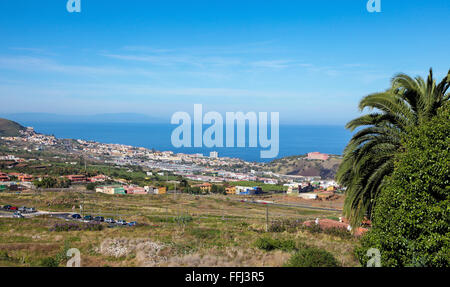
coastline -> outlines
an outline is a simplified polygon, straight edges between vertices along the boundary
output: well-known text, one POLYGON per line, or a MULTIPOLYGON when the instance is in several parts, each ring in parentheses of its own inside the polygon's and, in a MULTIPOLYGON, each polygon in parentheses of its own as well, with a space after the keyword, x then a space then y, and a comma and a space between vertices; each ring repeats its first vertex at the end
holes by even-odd
POLYGON ((23 125, 34 127, 37 132, 49 135, 54 135, 58 138, 73 139, 78 139, 107 144, 118 144, 136 147, 142 147, 150 150, 167 151, 185 154, 196 154, 201 153, 207 157, 210 152, 217 151, 220 157, 238 158, 244 161, 258 163, 267 163, 277 159, 305 154, 309 152, 316 151, 329 154, 341 155, 346 143, 350 137, 350 133, 343 126, 323 125, 318 126, 306 125, 292 125, 286 124, 280 125, 280 153, 276 158, 270 159, 260 159, 259 154, 260 148, 176 148, 171 145, 170 138, 174 125, 157 123, 65 123, 43 122, 22 122, 23 125))

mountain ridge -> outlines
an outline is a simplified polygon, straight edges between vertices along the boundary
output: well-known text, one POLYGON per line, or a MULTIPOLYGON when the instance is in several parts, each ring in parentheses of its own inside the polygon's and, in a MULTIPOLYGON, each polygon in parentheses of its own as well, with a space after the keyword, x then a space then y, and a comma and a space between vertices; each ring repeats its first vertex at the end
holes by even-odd
POLYGON ((7 137, 14 136, 18 136, 20 135, 20 131, 25 131, 26 129, 25 127, 14 121, 9 120, 4 118, 0 118, 0 136, 7 137))

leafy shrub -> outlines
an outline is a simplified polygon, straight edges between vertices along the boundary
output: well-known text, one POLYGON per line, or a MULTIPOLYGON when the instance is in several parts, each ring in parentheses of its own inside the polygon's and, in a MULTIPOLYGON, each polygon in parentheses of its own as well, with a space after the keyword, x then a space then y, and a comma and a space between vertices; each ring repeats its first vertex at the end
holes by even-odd
POLYGON ((86 186, 86 190, 93 191, 96 189, 97 185, 97 184, 90 182, 92 183, 88 183, 86 186))
POLYGON ((146 216, 146 217, 149 221, 159 223, 168 222, 172 222, 176 221, 172 218, 161 216, 146 216))
POLYGON ((70 222, 66 222, 64 223, 56 223, 51 229, 50 227, 50 231, 62 232, 75 231, 99 231, 103 230, 103 225, 99 223, 93 222, 86 223, 82 224, 70 222))
POLYGON ((248 223, 243 221, 239 223, 238 222, 238 226, 242 228, 247 228, 251 225, 248 223))
POLYGON ((319 226, 321 225, 312 224, 314 225, 308 226, 303 227, 311 233, 315 234, 319 233, 323 233, 325 231, 319 226))
POLYGON ((184 215, 176 217, 175 217, 174 221, 180 224, 186 224, 193 221, 193 217, 189 215, 184 215))
POLYGON ((313 247, 309 247, 301 249, 292 255, 291 257, 285 265, 287 267, 339 267, 340 265, 333 255, 325 250, 320 249, 313 247))
POLYGON ((46 257, 41 260, 39 265, 43 267, 57 267, 59 266, 59 262, 56 258, 52 257, 46 257))
POLYGON ((276 244, 274 239, 266 237, 261 237, 263 238, 258 238, 255 243, 255 246, 260 249, 267 251, 270 251, 276 249, 276 244))
POLYGON ((346 229, 342 228, 334 227, 333 228, 329 228, 324 230, 324 233, 331 235, 340 237, 344 239, 348 239, 352 238, 352 236, 351 232, 346 229))
POLYGON ((199 228, 195 228, 190 230, 190 234, 199 239, 205 240, 206 239, 213 239, 219 236, 220 234, 220 230, 214 229, 207 229, 199 228))
POLYGON ((262 238, 258 238, 255 242, 255 246, 260 249, 267 251, 276 250, 290 251, 297 250, 297 247, 295 241, 286 239, 287 240, 279 239, 275 239, 267 237, 260 237, 262 238))
POLYGON ((56 255, 52 257, 48 257, 44 258, 40 261, 39 265, 43 267, 57 267, 62 263, 68 259, 67 256, 67 252, 71 247, 71 243, 75 241, 79 241, 79 237, 72 237, 70 238, 65 240, 63 245, 60 250, 56 255))
POLYGON ((301 227, 303 222, 300 220, 294 220, 285 219, 281 220, 277 220, 273 222, 272 223, 269 227, 268 231, 277 233, 278 232, 285 232, 283 231, 291 232, 295 232, 301 227))
POLYGON ((58 232, 65 231, 77 231, 81 230, 81 228, 79 224, 73 223, 56 223, 51 229, 50 227, 50 231, 54 231, 58 232))
POLYGON ((450 198, 450 183, 449 179, 450 169, 450 155, 449 151, 450 143, 450 110, 448 105, 440 111, 438 116, 408 132, 402 143, 405 151, 397 156, 394 171, 381 192, 374 210, 373 219, 373 227, 362 239, 362 247, 355 250, 362 265, 366 265, 369 259, 366 255, 367 249, 376 248, 381 252, 381 266, 421 266, 444 267, 450 266, 449 214, 450 198))
POLYGON ((1 250, 0 253, 0 260, 4 260, 5 261, 10 260, 10 258, 8 252, 5 250, 1 250))

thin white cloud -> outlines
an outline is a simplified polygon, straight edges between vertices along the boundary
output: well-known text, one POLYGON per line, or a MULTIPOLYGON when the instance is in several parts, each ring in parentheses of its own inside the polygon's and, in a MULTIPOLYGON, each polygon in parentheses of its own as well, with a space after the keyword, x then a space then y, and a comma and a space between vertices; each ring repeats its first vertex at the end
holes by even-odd
POLYGON ((46 72, 70 74, 74 74, 86 76, 97 76, 120 75, 128 75, 132 73, 145 76, 154 76, 155 74, 143 69, 126 69, 109 66, 94 66, 72 65, 68 65, 60 64, 52 60, 45 58, 30 57, 26 56, 10 57, 0 56, 0 69, 29 71, 40 72, 46 72))
POLYGON ((251 63, 252 66, 266 68, 277 69, 281 69, 291 67, 293 64, 293 62, 289 60, 267 60, 265 61, 258 61, 251 63))
POLYGON ((102 56, 114 59, 126 61, 141 62, 162 66, 168 66, 187 65, 199 67, 216 66, 235 66, 241 64, 240 60, 227 58, 217 57, 197 57, 181 55, 177 56, 161 55, 140 55, 118 54, 106 54, 101 54, 102 56))

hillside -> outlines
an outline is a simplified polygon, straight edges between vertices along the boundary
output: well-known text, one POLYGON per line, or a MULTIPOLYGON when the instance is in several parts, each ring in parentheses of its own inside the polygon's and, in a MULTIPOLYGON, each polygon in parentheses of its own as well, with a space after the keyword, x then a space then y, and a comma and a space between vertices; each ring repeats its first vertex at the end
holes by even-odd
POLYGON ((273 161, 267 165, 267 169, 274 172, 282 174, 290 175, 313 176, 319 176, 325 179, 334 179, 336 173, 339 166, 342 161, 342 159, 336 156, 332 157, 326 161, 314 160, 313 161, 305 159, 305 156, 291 156, 289 157, 282 158, 273 161))
POLYGON ((0 118, 0 136, 18 136, 20 135, 19 131, 23 131, 27 129, 26 128, 19 124, 15 122, 5 119, 0 118))

